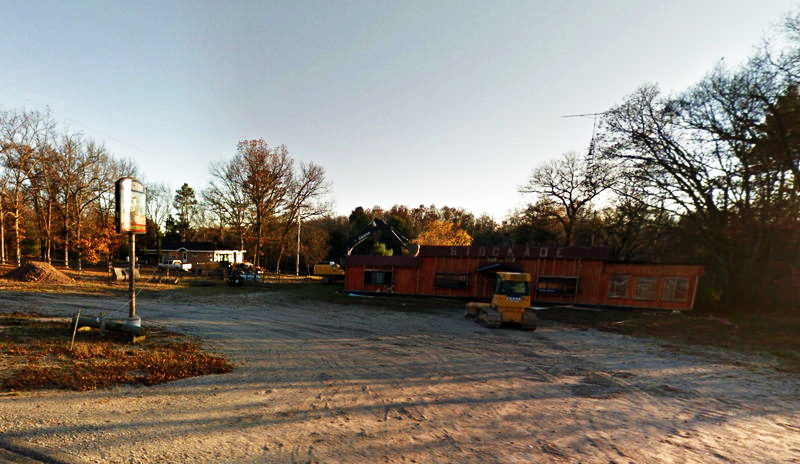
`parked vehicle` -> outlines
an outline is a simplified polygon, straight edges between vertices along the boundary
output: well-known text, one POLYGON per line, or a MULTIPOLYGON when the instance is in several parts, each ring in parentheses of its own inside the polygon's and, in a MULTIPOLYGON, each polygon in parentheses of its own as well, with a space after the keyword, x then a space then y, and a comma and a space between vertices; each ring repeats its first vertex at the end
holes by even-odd
POLYGON ((228 278, 228 285, 233 286, 242 286, 246 282, 257 282, 261 280, 261 277, 258 272, 251 268, 247 268, 246 266, 239 266, 231 272, 228 278))
POLYGON ((192 268, 192 263, 184 263, 180 260, 171 260, 171 261, 159 263, 158 268, 161 270, 169 270, 189 272, 192 268))
POLYGON ((221 276, 231 269, 231 263, 227 261, 221 261, 217 262, 211 261, 212 262, 198 263, 195 264, 192 269, 195 274, 200 275, 221 276))

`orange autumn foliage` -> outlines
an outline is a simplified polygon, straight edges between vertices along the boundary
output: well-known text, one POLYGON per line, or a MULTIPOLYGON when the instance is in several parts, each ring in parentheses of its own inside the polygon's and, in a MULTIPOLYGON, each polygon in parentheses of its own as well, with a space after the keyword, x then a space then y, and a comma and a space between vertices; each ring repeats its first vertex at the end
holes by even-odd
POLYGON ((463 229, 459 228, 455 223, 438 220, 434 220, 429 222, 423 231, 413 242, 420 245, 449 246, 470 246, 474 239, 463 229))

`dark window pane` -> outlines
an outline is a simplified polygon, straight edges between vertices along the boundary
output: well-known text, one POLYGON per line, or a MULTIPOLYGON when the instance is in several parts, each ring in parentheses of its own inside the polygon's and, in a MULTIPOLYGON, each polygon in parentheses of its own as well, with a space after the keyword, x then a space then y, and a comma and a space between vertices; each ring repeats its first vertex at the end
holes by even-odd
POLYGON ((552 295, 556 296, 561 295, 574 295, 577 293, 578 283, 578 277, 539 277, 537 283, 537 294, 552 295))
POLYGON ((391 285, 392 281, 392 271, 364 271, 364 284, 383 285, 391 285))
POLYGON ((435 278, 435 282, 434 284, 436 288, 442 288, 465 289, 469 287, 469 274, 436 273, 435 278))

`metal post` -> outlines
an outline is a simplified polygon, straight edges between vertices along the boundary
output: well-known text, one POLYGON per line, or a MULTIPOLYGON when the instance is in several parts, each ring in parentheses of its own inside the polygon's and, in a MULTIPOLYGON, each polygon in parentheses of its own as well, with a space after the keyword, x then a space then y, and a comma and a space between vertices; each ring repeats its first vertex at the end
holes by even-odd
POLYGON ((74 325, 73 329, 71 342, 70 347, 70 351, 72 351, 80 318, 80 315, 81 311, 79 308, 75 317, 74 325))
POLYGON ((136 304, 135 281, 135 263, 136 259, 135 248, 135 233, 129 231, 129 299, 129 319, 136 319, 136 304))

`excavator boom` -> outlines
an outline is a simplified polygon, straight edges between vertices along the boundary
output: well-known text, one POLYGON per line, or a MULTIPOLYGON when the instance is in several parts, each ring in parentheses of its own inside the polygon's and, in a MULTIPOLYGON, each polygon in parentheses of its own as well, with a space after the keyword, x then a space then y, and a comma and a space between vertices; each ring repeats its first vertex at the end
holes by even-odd
POLYGON ((351 238, 348 244, 347 256, 350 256, 352 252, 358 245, 377 232, 382 232, 387 235, 392 237, 406 249, 411 256, 418 256, 420 249, 419 245, 413 243, 405 236, 379 218, 375 218, 357 234, 351 238))

